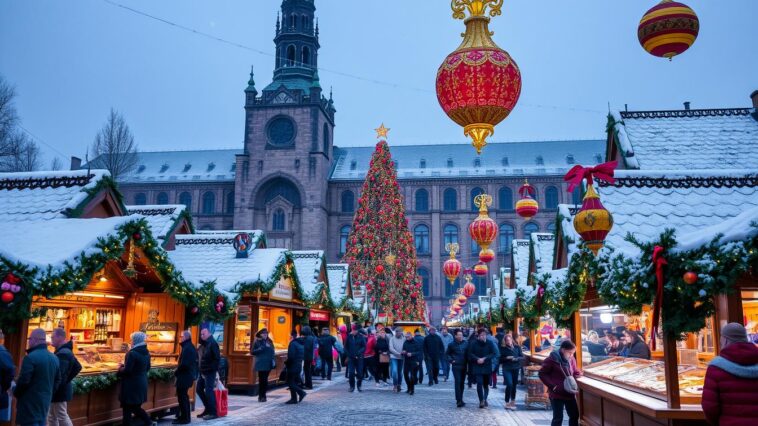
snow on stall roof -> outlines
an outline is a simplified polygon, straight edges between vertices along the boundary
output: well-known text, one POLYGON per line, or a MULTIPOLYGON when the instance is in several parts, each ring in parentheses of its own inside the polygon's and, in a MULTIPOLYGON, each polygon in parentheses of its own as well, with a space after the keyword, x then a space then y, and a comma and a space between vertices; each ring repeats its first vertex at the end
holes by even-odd
MULTIPOLYGON (((705 229, 722 223, 758 206, 758 170, 654 171, 625 170, 616 172, 617 183, 613 186, 602 186, 598 188, 602 203, 613 214, 614 226, 606 238, 606 245, 629 255, 636 255, 639 249, 623 239, 629 232, 642 242, 652 241, 669 228, 675 229, 677 238, 701 232, 705 229)), ((699 240, 690 238, 687 243, 693 247, 699 240)))
POLYGON ((259 281, 269 281, 277 270, 286 262, 287 249, 265 249, 255 248, 254 243, 247 258, 237 258, 233 245, 233 237, 238 233, 231 233, 226 235, 220 234, 213 235, 201 234, 176 235, 176 248, 168 253, 170 259, 182 273, 184 278, 198 287, 205 282, 215 281, 215 288, 230 296, 236 297, 237 285, 259 281))
POLYGON ((35 267, 47 269, 48 265, 54 270, 62 269, 67 263, 73 265, 77 263, 77 259, 84 255, 91 255, 100 251, 97 247, 99 240, 118 235, 118 229, 125 224, 137 221, 143 217, 137 215, 100 219, 96 218, 86 219, 78 219, 56 218, 48 220, 11 222, 4 221, 0 223, 0 256, 12 261, 35 267))
POLYGON ((311 299, 317 297, 318 284, 322 282, 318 280, 324 264, 324 250, 312 250, 310 251, 291 251, 295 270, 304 293, 302 296, 311 299))
MULTIPOLYGON (((511 176, 520 178, 526 175, 563 175, 575 164, 598 164, 598 155, 602 160, 605 147, 605 140, 568 140, 566 141, 543 141, 492 143, 487 144, 487 155, 478 156, 469 144, 399 145, 390 147, 393 159, 398 163, 397 175, 399 179, 414 179, 476 177, 511 176), (448 166, 448 160, 452 161, 452 166, 448 166)), ((335 147, 335 161, 330 180, 364 180, 375 147, 351 147, 339 148, 335 147)))
POLYGON ((674 251, 685 251, 697 249, 709 243, 719 236, 719 243, 726 243, 736 241, 744 241, 758 236, 758 226, 758 205, 745 211, 734 217, 717 224, 683 235, 678 238, 678 245, 674 251))
MULTIPOLYGON (((244 153, 241 149, 217 149, 213 150, 164 151, 156 152, 139 152, 136 167, 127 175, 121 179, 120 183, 182 182, 235 181, 236 155, 244 153)), ((97 158, 91 162, 97 165, 97 158)))
POLYGON ((330 294, 332 301, 338 305, 342 303, 347 296, 349 281, 349 264, 328 264, 326 268, 330 294))
POLYGON ((531 245, 534 257, 535 265, 535 273, 540 274, 552 271, 555 242, 555 236, 551 233, 538 233, 536 232, 531 234, 531 245))
POLYGON ((66 212, 70 209, 74 209, 86 200, 89 195, 87 191, 97 186, 100 181, 111 174, 105 170, 91 170, 88 175, 87 169, 73 171, 51 171, 12 173, 0 173, 0 221, 5 222, 32 221, 66 217, 66 212))
POLYGON ((175 205, 138 205, 126 206, 129 214, 140 214, 144 217, 148 224, 154 237, 158 239, 165 239, 178 220, 186 209, 186 205, 181 204, 175 205))
POLYGON ((194 235, 203 235, 209 238, 213 238, 209 236, 221 238, 233 238, 237 235, 241 233, 246 233, 250 235, 252 240, 252 246, 256 247, 260 241, 264 238, 264 232, 261 230, 197 230, 194 235))
POLYGON ((730 109, 630 112, 613 112, 612 116, 615 122, 614 128, 618 133, 618 142, 619 149, 629 168, 640 169, 675 169, 684 170, 755 167, 758 162, 758 122, 751 114, 754 110, 750 108, 732 108, 730 109))
POLYGON ((513 260, 512 264, 516 288, 519 288, 527 286, 529 273, 529 261, 530 241, 525 239, 513 239, 512 244, 513 260))

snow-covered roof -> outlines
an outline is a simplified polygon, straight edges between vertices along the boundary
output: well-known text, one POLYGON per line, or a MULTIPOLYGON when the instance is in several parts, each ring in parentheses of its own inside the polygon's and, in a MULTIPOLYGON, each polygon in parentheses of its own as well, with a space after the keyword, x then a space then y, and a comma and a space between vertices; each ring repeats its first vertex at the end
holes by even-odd
POLYGON ((686 251, 696 249, 709 243, 717 237, 719 237, 719 243, 726 243, 734 241, 744 241, 755 237, 758 232, 758 227, 752 224, 758 224, 758 207, 754 207, 745 211, 734 217, 709 227, 700 229, 695 232, 682 235, 678 240, 679 244, 676 248, 676 250, 686 251))
MULTIPOLYGON (((605 140, 573 140, 571 141, 545 141, 494 143, 489 143, 486 148, 486 155, 478 156, 470 144, 400 145, 391 147, 392 156, 397 163, 397 174, 399 179, 459 178, 468 177, 516 176, 533 175, 564 175, 574 164, 597 164, 604 158, 605 140)), ((335 161, 330 180, 364 180, 375 147, 347 147, 335 149, 335 161)))
POLYGON ((751 115, 755 110, 751 108, 734 108, 728 109, 662 111, 634 112, 612 112, 613 128, 617 133, 616 143, 627 167, 632 169, 653 170, 667 169, 686 170, 713 169, 738 169, 755 167, 758 163, 758 121, 751 115))
POLYGON ((750 170, 688 171, 617 171, 615 185, 601 184, 598 189, 603 205, 613 214, 614 226, 606 238, 606 245, 633 255, 639 250, 624 239, 629 232, 642 242, 655 240, 665 229, 674 228, 677 238, 684 237, 690 246, 705 242, 706 230, 712 238, 716 235, 713 231, 724 231, 724 222, 735 219, 726 223, 739 233, 737 221, 741 230, 745 230, 754 214, 753 210, 758 206, 758 169, 750 170))
POLYGON ((253 243, 247 258, 237 258, 233 245, 233 239, 237 232, 225 234, 218 233, 213 235, 205 234, 188 234, 176 235, 176 248, 168 253, 170 259, 186 280, 198 287, 207 282, 215 282, 215 289, 235 298, 239 295, 235 293, 238 285, 257 282, 269 282, 274 276, 275 272, 285 264, 288 251, 284 249, 260 249, 253 243))
MULTIPOLYGON (((169 151, 155 152, 139 152, 137 165, 131 172, 120 179, 120 183, 182 182, 235 181, 236 155, 244 152, 240 149, 219 149, 217 150, 169 151)), ((97 158, 91 162, 97 165, 97 158)))
POLYGON ((251 237, 251 243, 253 247, 257 247, 262 240, 265 240, 265 233, 261 230, 197 230, 194 235, 202 235, 207 238, 211 238, 215 237, 220 238, 234 238, 237 234, 242 233, 248 233, 251 237))
POLYGON ((318 296, 317 292, 320 290, 319 284, 324 284, 319 279, 325 264, 324 250, 313 250, 309 251, 291 251, 295 271, 297 275, 304 294, 302 296, 307 299, 312 300, 318 296))
POLYGON ((56 218, 66 218, 71 210, 74 210, 87 200, 90 195, 89 191, 95 188, 104 178, 111 176, 107 170, 77 170, 75 171, 53 171, 10 173, 0 173, 0 222, 9 222, 45 220, 56 218))
POLYGON ((176 227, 177 223, 182 217, 186 210, 186 206, 181 203, 176 205, 152 205, 126 206, 129 214, 138 214, 144 216, 149 226, 154 237, 161 240, 165 239, 172 230, 176 227))
POLYGON ((555 236, 551 233, 531 233, 531 254, 535 263, 535 273, 538 274, 544 273, 552 270, 555 245, 555 236))
POLYGON ((348 264, 327 264, 326 268, 329 285, 330 296, 333 302, 337 305, 342 305, 348 295, 348 286, 350 285, 349 266, 348 264))
POLYGON ((570 204, 558 204, 558 214, 561 220, 559 227, 563 241, 566 246, 566 252, 569 260, 573 254, 578 250, 578 245, 582 238, 578 234, 573 226, 573 217, 581 206, 570 204))
POLYGON ((0 256, 11 261, 38 268, 47 271, 49 267, 53 271, 61 269, 67 265, 76 265, 79 258, 103 251, 97 246, 101 239, 117 236, 119 228, 128 223, 140 220, 141 215, 102 218, 78 219, 54 218, 49 220, 27 221, 0 221, 0 256))
POLYGON ((512 264, 513 272, 515 279, 515 288, 527 286, 529 274, 529 263, 530 241, 525 239, 514 239, 512 242, 512 253, 513 259, 512 264))

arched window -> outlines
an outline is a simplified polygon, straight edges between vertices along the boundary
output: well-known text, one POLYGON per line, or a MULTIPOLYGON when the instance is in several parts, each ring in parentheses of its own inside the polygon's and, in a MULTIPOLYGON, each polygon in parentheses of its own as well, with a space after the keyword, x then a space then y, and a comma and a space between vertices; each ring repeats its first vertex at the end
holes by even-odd
POLYGON ((272 218, 272 231, 285 231, 285 214, 283 209, 279 208, 274 211, 272 218))
POLYGON ((296 55, 295 54, 295 49, 294 45, 290 45, 287 49, 287 66, 293 66, 294 64, 296 55))
POLYGON ((484 193, 483 189, 479 188, 480 187, 475 187, 471 192, 471 207, 472 211, 477 212, 479 211, 479 209, 474 203, 475 197, 484 193))
POLYGON ((348 225, 344 225, 340 230, 339 254, 342 255, 346 253, 346 251, 348 239, 350 232, 351 227, 348 225))
POLYGON ((444 190, 443 197, 443 211, 452 212, 457 210, 457 191, 452 188, 448 188, 444 190))
POLYGON ((458 243, 458 235, 459 231, 457 226, 454 224, 446 224, 443 229, 443 252, 447 252, 446 251, 447 244, 458 243))
POLYGON ((559 199, 558 189, 553 186, 548 186, 545 190, 545 209, 557 209, 559 199))
POLYGON ((429 212, 429 200, 428 191, 424 189, 418 189, 415 194, 415 210, 418 212, 429 212))
POLYGON ((185 205, 188 211, 191 211, 192 206, 192 197, 190 193, 188 192, 181 192, 179 196, 179 203, 185 205))
POLYGON ((515 230, 513 226, 506 223, 502 223, 499 228, 498 245, 498 251, 501 253, 510 253, 511 251, 512 242, 515 236, 515 230))
POLYGON ((430 283, 430 276, 428 270, 424 268, 420 268, 416 271, 421 280, 422 284, 423 295, 426 297, 430 296, 430 290, 431 292, 430 283))
POLYGON ((299 190, 290 180, 283 178, 274 178, 266 183, 261 189, 258 194, 255 205, 258 208, 264 209, 266 204, 278 197, 284 198, 296 208, 301 207, 301 199, 299 190))
POLYGON ((556 223, 554 222, 552 222, 548 224, 547 228, 548 232, 555 234, 556 232, 556 223))
POLYGON ((509 211, 514 210, 513 193, 509 187, 504 186, 499 189, 498 198, 498 206, 500 210, 509 211))
POLYGON ((135 205, 146 205, 147 203, 147 198, 145 193, 136 193, 134 197, 134 201, 135 205))
POLYGON ((341 213, 353 213, 355 210, 354 201, 354 196, 353 192, 349 190, 344 190, 341 195, 341 213))
POLYGON ((429 254, 429 229, 427 225, 419 224, 414 229, 414 238, 416 249, 417 254, 429 254))
POLYGON ((329 126, 325 123, 323 126, 323 150, 325 154, 329 155, 329 151, 330 135, 329 126))
POLYGON ((290 28, 294 29, 296 26, 296 16, 294 15, 290 15, 290 28))
POLYGON ((235 201, 235 193, 232 191, 227 194, 226 199, 226 214, 233 214, 235 205, 234 203, 235 201))
POLYGON ((576 205, 578 205, 582 204, 582 191, 580 186, 577 186, 572 193, 572 203, 576 205))
POLYGON ((303 65, 309 65, 310 63, 310 49, 306 46, 305 45, 302 49, 301 61, 303 65))
POLYGON ((156 204, 163 205, 168 204, 168 194, 165 192, 161 192, 157 194, 156 200, 156 204))
POLYGON ((523 228, 524 232, 524 238, 526 239, 530 238, 531 234, 537 232, 539 232, 539 226, 534 222, 527 222, 529 223, 525 224, 523 228))
POLYGON ((215 213, 215 194, 209 191, 204 194, 202 198, 202 214, 211 214, 215 213))

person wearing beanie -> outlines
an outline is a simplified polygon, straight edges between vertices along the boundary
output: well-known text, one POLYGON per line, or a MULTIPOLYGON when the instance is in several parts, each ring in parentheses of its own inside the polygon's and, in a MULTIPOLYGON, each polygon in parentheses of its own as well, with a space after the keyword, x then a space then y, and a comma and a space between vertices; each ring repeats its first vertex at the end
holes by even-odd
POLYGON ((348 335, 344 346, 346 354, 349 377, 350 392, 354 392, 356 387, 356 378, 357 380, 357 388, 359 392, 363 392, 361 388, 363 379, 364 355, 366 347, 366 340, 364 336, 359 333, 359 326, 353 323, 351 331, 348 335))
POLYGON ((720 338, 720 354, 710 362, 706 372, 701 405, 708 421, 711 425, 730 426, 743 426, 754 425, 758 416, 758 348, 752 343, 748 342, 745 327, 738 323, 729 323, 722 328, 720 338))

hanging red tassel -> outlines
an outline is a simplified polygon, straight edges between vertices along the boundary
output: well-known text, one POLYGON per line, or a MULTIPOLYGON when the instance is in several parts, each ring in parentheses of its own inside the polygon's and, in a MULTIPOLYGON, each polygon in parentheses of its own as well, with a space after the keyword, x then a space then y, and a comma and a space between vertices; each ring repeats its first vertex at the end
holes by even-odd
POLYGON ((664 256, 664 248, 660 246, 655 246, 654 249, 652 259, 655 269, 657 285, 656 294, 654 302, 651 339, 652 341, 652 350, 656 351, 656 339, 660 318, 663 299, 663 289, 664 285, 663 268, 667 263, 667 262, 664 256))

